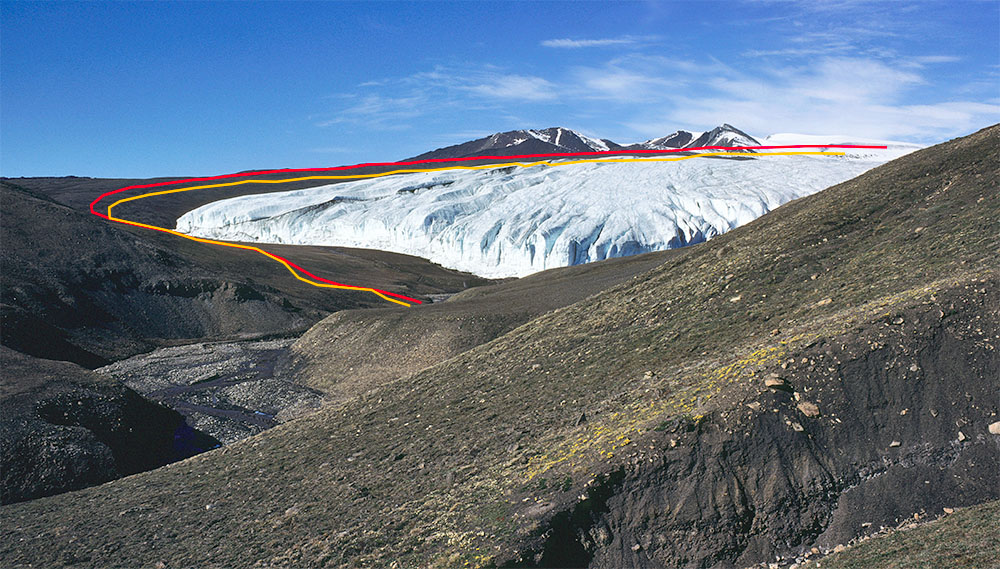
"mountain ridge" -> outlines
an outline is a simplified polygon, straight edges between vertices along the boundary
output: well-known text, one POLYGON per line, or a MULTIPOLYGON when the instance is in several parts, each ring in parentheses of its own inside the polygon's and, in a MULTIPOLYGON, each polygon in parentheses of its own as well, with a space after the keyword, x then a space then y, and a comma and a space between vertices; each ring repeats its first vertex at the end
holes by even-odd
POLYGON ((627 145, 622 145, 608 139, 596 139, 574 130, 562 127, 551 127, 541 130, 525 129, 494 133, 488 136, 426 152, 406 160, 418 160, 448 158, 463 158, 487 154, 501 156, 532 154, 569 153, 634 150, 666 149, 711 146, 757 146, 761 144, 754 138, 727 123, 703 133, 696 133, 681 130, 664 137, 627 145))

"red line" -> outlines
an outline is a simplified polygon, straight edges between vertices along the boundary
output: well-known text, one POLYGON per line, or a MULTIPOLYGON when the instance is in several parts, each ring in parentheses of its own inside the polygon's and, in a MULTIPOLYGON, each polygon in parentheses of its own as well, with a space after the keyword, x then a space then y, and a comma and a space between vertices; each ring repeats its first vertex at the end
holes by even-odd
MULTIPOLYGON (((431 163, 454 162, 481 160, 511 160, 533 158, 571 157, 628 154, 662 154, 706 150, 731 150, 819 148, 886 149, 886 146, 868 145, 782 145, 778 146, 730 147, 713 146, 659 150, 619 150, 567 153, 548 153, 500 156, 486 155, 470 157, 429 159, 410 161, 363 163, 344 166, 320 168, 279 169, 230 174, 207 177, 181 179, 171 181, 129 186, 103 193, 90 203, 90 212, 99 217, 110 220, 109 216, 95 211, 95 205, 105 198, 128 190, 149 188, 182 183, 209 181, 231 178, 271 174, 305 172, 317 172, 347 170, 366 167, 395 166, 404 166, 431 163)), ((305 274, 321 282, 354 289, 368 289, 370 288, 344 284, 317 276, 289 260, 269 252, 267 254, 281 260, 305 274)), ((411 297, 378 289, 370 289, 386 295, 420 304, 423 302, 411 297)), ((121 219, 121 223, 170 233, 167 229, 145 226, 121 219)))
POLYGON ((209 181, 231 178, 282 173, 335 171, 368 167, 391 166, 403 166, 430 163, 470 161, 485 159, 508 160, 529 158, 568 157, 626 154, 661 154, 702 150, 790 149, 801 148, 843 148, 866 149, 886 149, 886 146, 858 145, 783 145, 779 146, 730 147, 714 146, 660 150, 624 150, 566 153, 551 153, 499 156, 484 155, 471 157, 427 159, 412 161, 365 163, 344 166, 321 168, 279 169, 175 180, 164 182, 129 186, 102 194, 90 203, 90 212, 108 219, 93 208, 104 198, 127 190, 149 188, 182 183, 209 181))
MULTIPOLYGON (((339 286, 348 289, 366 291, 375 291, 390 296, 410 301, 419 304, 423 304, 420 300, 400 294, 370 287, 366 287, 341 283, 320 277, 310 272, 288 259, 267 251, 264 252, 269 255, 284 262, 297 269, 303 273, 319 281, 339 286)), ((119 220, 117 219, 113 221, 145 229, 151 229, 171 234, 170 230, 138 223, 127 220, 119 220)), ((108 216, 101 214, 95 214, 106 219, 110 219, 108 216)), ((258 250, 262 251, 264 250, 257 247, 258 250)))

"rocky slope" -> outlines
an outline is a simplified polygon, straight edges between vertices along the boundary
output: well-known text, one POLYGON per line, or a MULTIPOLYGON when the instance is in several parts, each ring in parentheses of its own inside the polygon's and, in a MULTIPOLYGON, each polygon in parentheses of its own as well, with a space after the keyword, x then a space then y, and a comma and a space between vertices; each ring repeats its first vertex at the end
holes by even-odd
MULTIPOLYGON (((169 360, 174 369, 132 363, 125 379, 143 393, 180 411, 195 424, 227 443, 319 406, 321 396, 310 389, 265 377, 271 369, 253 357, 243 358, 246 369, 239 369, 233 352, 217 347, 215 360, 188 366, 198 348, 184 345, 195 341, 295 335, 333 311, 383 304, 375 296, 306 286, 261 256, 198 244, 145 230, 124 229, 86 213, 88 203, 100 193, 126 184, 120 181, 67 178, 0 181, 3 217, 0 227, 0 334, 5 356, 2 378, 6 395, 0 402, 0 429, 4 434, 3 501, 27 499, 91 485, 151 468, 191 454, 167 452, 157 437, 164 436, 168 444, 185 417, 148 401, 113 381, 101 381, 56 359, 94 368, 165 345, 188 356, 169 360), (143 389, 166 378, 178 380, 172 389, 143 389), (122 444, 121 429, 133 429, 136 440, 122 444), (51 405, 35 398, 40 388, 51 405), (145 414, 149 424, 135 426, 145 414), (51 416, 72 409, 65 418, 51 416), (55 200, 64 199, 82 212, 55 200), (214 366, 217 372, 196 373, 214 366)), ((273 250, 332 280, 356 279, 367 285, 418 295, 452 293, 486 281, 451 271, 417 258, 380 252, 310 247, 288 251, 276 246, 273 250)), ((129 213, 158 218, 165 211, 143 207, 129 213)))
POLYGON ((0 456, 0 501, 5 504, 38 498, 97 484, 160 466, 218 446, 218 441, 191 428, 177 412, 150 402, 119 383, 69 363, 43 360, 0 347, 4 379, 0 392, 0 407, 3 411, 0 433, 4 451, 0 456))
POLYGON ((100 374, 113 378, 147 398, 180 412, 192 426, 228 444, 255 434, 296 417, 314 411, 322 405, 324 398, 321 393, 297 383, 294 376, 284 379, 274 377, 275 365, 287 358, 287 350, 294 338, 228 342, 209 342, 162 348, 119 361, 96 370, 100 374))
POLYGON ((607 288, 630 281, 666 261, 675 252, 664 251, 545 271, 521 279, 469 289, 449 298, 447 302, 430 304, 402 311, 389 309, 343 311, 333 314, 314 326, 291 346, 287 358, 281 360, 276 370, 278 378, 299 383, 321 390, 333 400, 353 397, 389 382, 431 366, 498 337, 546 312, 578 302, 607 288), (397 345, 402 349, 386 349, 397 345))
MULTIPOLYGON (((384 302, 370 295, 305 286, 284 272, 272 261, 254 253, 203 245, 146 230, 123 228, 58 203, 39 189, 29 188, 31 180, 18 180, 19 184, 2 181, 4 217, 0 236, 4 244, 0 261, 0 310, 3 320, 2 344, 41 358, 72 361, 91 369, 171 341, 248 336, 300 332, 334 310, 378 305, 384 302)), ((453 292, 484 281, 408 256, 306 247, 290 253, 289 257, 327 278, 344 280, 350 274, 367 285, 416 294, 453 292)), ((92 199, 105 187, 92 181, 82 191, 68 193, 78 207, 87 208, 78 196, 84 193, 92 199)), ((286 254, 282 248, 274 247, 275 253, 286 254)))
POLYGON ((1000 568, 1000 534, 995 530, 1000 524, 1000 500, 962 509, 946 508, 946 517, 926 523, 917 518, 868 538, 862 539, 848 548, 840 548, 830 556, 816 557, 798 565, 802 569, 866 569, 874 567, 901 567, 927 569, 950 567, 1000 568))
POLYGON ((537 317, 484 344, 245 441, 160 469, 78 492, 0 508, 0 555, 12 565, 165 566, 458 566, 735 567, 830 547, 906 517, 998 498, 1000 448, 987 426, 997 420, 997 378, 1000 374, 1000 279, 995 262, 998 246, 1000 127, 908 155, 838 186, 796 201, 716 239, 681 250, 641 277, 537 317))

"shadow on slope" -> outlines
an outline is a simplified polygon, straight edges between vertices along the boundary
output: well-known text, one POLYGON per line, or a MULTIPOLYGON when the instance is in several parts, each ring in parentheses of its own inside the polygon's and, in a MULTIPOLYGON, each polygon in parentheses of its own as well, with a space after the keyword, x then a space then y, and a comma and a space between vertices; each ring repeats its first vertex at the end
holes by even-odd
POLYGON ((4 451, 0 457, 0 488, 3 492, 0 503, 7 504, 55 494, 102 483, 123 476, 155 468, 218 446, 218 441, 191 428, 178 413, 149 401, 115 381, 69 363, 43 360, 0 347, 4 378, 0 394, 0 407, 3 411, 0 433, 4 451))

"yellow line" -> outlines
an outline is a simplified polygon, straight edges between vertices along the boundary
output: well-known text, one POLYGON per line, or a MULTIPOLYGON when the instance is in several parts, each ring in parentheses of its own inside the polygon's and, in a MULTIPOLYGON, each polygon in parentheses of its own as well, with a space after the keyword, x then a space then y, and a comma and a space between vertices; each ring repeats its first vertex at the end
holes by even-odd
POLYGON ((282 264, 298 280, 319 287, 371 292, 388 301, 409 307, 410 304, 388 296, 372 288, 347 285, 336 285, 314 281, 301 276, 284 260, 257 247, 197 237, 165 228, 115 217, 110 213, 114 207, 127 202, 155 196, 198 190, 249 184, 275 184, 313 180, 360 179, 375 178, 406 173, 419 173, 452 170, 482 170, 516 166, 526 168, 537 166, 553 167, 587 163, 662 162, 678 161, 701 157, 722 156, 754 156, 811 155, 844 156, 845 152, 802 151, 804 152, 778 152, 746 154, 748 153, 724 152, 702 153, 675 157, 651 158, 622 158, 584 159, 554 162, 545 160, 532 162, 515 162, 469 166, 451 166, 423 169, 400 169, 382 173, 368 174, 318 176, 310 176, 277 180, 246 180, 158 191, 121 199, 108 206, 107 215, 110 220, 144 228, 162 231, 170 234, 197 242, 224 246, 258 252, 282 264))

